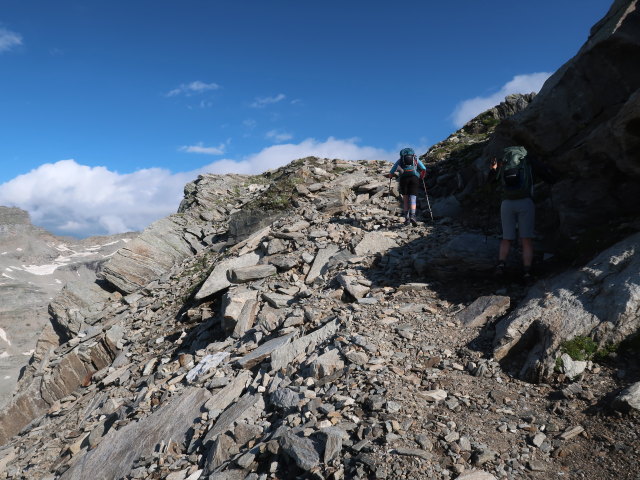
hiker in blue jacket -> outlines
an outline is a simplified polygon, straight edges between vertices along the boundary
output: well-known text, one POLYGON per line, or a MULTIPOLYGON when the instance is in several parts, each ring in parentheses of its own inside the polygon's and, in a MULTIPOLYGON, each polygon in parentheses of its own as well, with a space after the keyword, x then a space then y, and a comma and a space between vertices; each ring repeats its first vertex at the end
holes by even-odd
POLYGON ((426 173, 426 168, 422 162, 418 160, 414 150, 410 148, 405 148, 400 151, 400 157, 395 163, 387 176, 389 178, 395 177, 395 171, 399 171, 399 187, 400 193, 403 197, 403 214, 405 218, 404 225, 412 224, 417 226, 416 213, 417 197, 419 189, 419 185, 420 179, 423 179, 426 173))

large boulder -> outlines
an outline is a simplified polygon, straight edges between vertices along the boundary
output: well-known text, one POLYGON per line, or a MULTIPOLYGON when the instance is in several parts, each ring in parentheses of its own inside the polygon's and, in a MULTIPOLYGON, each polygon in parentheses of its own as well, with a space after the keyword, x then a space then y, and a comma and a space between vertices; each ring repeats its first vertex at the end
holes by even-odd
POLYGON ((577 243, 584 239, 578 234, 629 213, 638 214, 637 192, 640 187, 640 70, 637 65, 640 54, 640 11, 637 0, 616 0, 605 17, 593 27, 588 40, 578 53, 547 80, 528 108, 503 121, 498 127, 484 154, 486 159, 499 154, 506 145, 523 144, 534 154, 547 160, 559 173, 561 179, 552 190, 553 206, 560 218, 560 232, 565 239, 573 236, 577 243))
POLYGON ((497 324, 494 345, 494 357, 499 360, 520 358, 523 362, 520 369, 520 377, 534 381, 547 380, 553 372, 556 360, 560 356, 562 343, 577 337, 589 336, 593 338, 599 346, 618 343, 636 334, 640 328, 640 318, 637 313, 640 307, 640 233, 631 236, 603 252, 583 268, 566 272, 550 280, 543 280, 534 285, 521 305, 497 324))

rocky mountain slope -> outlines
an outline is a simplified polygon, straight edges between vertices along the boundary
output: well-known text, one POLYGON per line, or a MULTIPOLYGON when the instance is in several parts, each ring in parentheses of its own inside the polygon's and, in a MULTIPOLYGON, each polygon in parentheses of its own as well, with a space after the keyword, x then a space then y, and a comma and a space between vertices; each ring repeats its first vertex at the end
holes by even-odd
POLYGON ((526 294, 525 285, 503 284, 453 273, 434 279, 425 265, 425 252, 438 252, 469 231, 448 217, 407 230, 396 215, 395 189, 382 176, 391 166, 384 162, 349 162, 308 158, 261 177, 244 177, 244 190, 219 188, 225 176, 202 176, 188 190, 198 209, 226 209, 225 225, 238 213, 233 207, 240 204, 256 216, 244 216, 242 241, 232 237, 223 249, 220 234, 200 236, 204 247, 134 292, 102 299, 99 321, 85 326, 43 361, 0 421, 3 449, 0 458, 6 478, 244 478, 546 478, 561 470, 570 478, 635 478, 629 474, 638 463, 638 415, 617 413, 608 406, 612 395, 624 406, 636 397, 619 393, 638 373, 622 351, 604 366, 585 362, 581 370, 569 370, 569 360, 542 385, 523 382, 493 357, 494 321, 526 294), (276 198, 288 188, 289 204, 272 211, 268 225, 262 226, 260 205, 281 203, 276 198), (18 412, 33 412, 31 419, 18 412))
MULTIPOLYGON (((179 212, 152 225, 104 264, 98 282, 80 282, 63 288, 50 304, 51 321, 64 343, 55 348, 41 348, 20 383, 19 392, 0 414, 0 478, 81 479, 316 479, 413 478, 478 480, 571 478, 636 479, 640 460, 640 387, 639 344, 640 274, 637 208, 609 214, 611 234, 569 256, 539 257, 537 282, 531 286, 510 278, 498 281, 487 274, 495 264, 498 238, 495 221, 498 203, 485 166, 501 142, 521 142, 528 138, 505 134, 530 119, 529 112, 549 104, 570 70, 573 78, 634 67, 638 34, 636 0, 616 1, 583 50, 536 96, 511 97, 504 102, 513 110, 487 112, 425 155, 430 168, 428 184, 437 220, 431 223, 425 196, 420 198, 421 224, 406 229, 397 215, 397 187, 383 177, 390 163, 307 158, 258 176, 204 175, 188 186, 179 212), (444 210, 456 200, 457 210, 444 210)), ((601 119, 580 124, 581 139, 602 131, 630 146, 635 122, 611 123, 638 88, 634 74, 616 79, 625 84, 601 119)), ((583 203, 537 202, 541 215, 562 223, 582 212, 583 203)), ((580 89, 557 121, 574 122, 582 107, 580 89)), ((581 148, 574 133, 564 140, 565 158, 581 148)), ((564 180, 585 188, 594 177, 586 175, 564 180)), ((559 242, 543 242, 540 252, 555 253, 559 242)), ((630 168, 624 186, 637 180, 630 168)), ((568 173, 559 160, 560 174, 568 173)))
POLYGON ((43 345, 47 343, 58 345, 58 339, 49 320, 48 305, 56 294, 68 283, 90 283, 95 281, 97 271, 101 263, 126 243, 127 239, 133 238, 134 234, 92 238, 83 240, 57 237, 31 224, 28 213, 16 208, 0 207, 0 406, 4 405, 11 396, 21 371, 27 364, 36 347, 36 342, 40 336, 43 345))

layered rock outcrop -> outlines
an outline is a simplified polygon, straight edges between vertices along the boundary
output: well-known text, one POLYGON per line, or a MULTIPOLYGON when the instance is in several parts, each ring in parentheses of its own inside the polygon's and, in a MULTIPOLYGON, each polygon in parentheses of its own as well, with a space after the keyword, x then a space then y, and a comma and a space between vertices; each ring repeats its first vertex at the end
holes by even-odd
POLYGON ((518 375, 533 381, 545 381, 552 377, 557 359, 561 356, 563 344, 577 337, 590 337, 602 348, 619 343, 638 334, 640 327, 640 234, 636 234, 606 250, 582 268, 568 271, 548 281, 536 283, 520 306, 499 322, 496 328, 494 357, 499 360, 510 358, 524 357, 518 375))

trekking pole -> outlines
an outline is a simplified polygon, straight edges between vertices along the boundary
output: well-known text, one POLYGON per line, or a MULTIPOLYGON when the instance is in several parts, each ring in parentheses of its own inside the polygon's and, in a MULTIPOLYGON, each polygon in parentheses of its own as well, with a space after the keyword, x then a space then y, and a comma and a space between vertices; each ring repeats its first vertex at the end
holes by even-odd
POLYGON ((432 221, 433 223, 434 221, 434 219, 428 195, 424 178, 422 178, 422 181, 425 192, 425 194, 429 210, 432 221))
MULTIPOLYGON (((388 195, 389 200, 390 200, 391 194, 391 182, 392 178, 390 176, 389 178, 388 195)), ((388 201, 387 203, 389 203, 388 201)))

